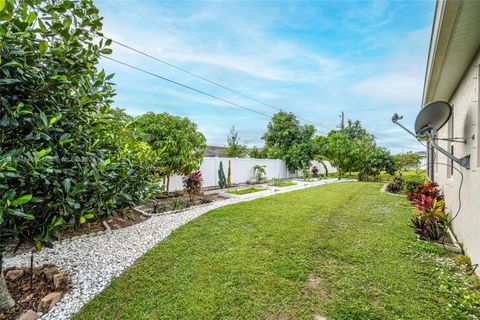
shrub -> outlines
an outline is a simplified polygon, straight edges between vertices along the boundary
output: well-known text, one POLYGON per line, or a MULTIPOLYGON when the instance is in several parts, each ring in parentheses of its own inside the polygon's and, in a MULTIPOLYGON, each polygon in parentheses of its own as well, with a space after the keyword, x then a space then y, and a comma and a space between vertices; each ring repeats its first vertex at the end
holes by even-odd
POLYGON ((318 176, 319 170, 317 166, 313 166, 311 169, 311 173, 314 178, 317 178, 318 176))
POLYGON ((183 178, 184 190, 189 196, 191 201, 193 201, 196 195, 198 195, 201 191, 202 184, 203 180, 201 171, 199 169, 198 171, 194 171, 189 174, 188 176, 183 178))
POLYGON ((427 182, 416 187, 415 191, 411 192, 409 192, 407 197, 410 201, 414 202, 414 200, 420 200, 422 194, 429 197, 438 199, 439 200, 443 200, 443 195, 442 195, 437 183, 432 181, 427 182))
POLYGON ((394 177, 392 181, 388 183, 385 190, 391 193, 401 193, 404 188, 405 182, 403 178, 399 177, 394 177))
POLYGON ((271 184, 272 186, 281 187, 293 186, 297 184, 293 182, 288 180, 284 180, 275 178, 273 179, 271 184))
POLYGON ((437 241, 441 239, 444 233, 444 229, 438 222, 434 217, 418 216, 411 219, 412 225, 411 225, 415 233, 419 235, 421 240, 437 241))
POLYGON ((405 179, 405 189, 407 193, 414 192, 415 190, 418 186, 423 184, 425 182, 422 180, 411 180, 405 179))
POLYGON ((186 207, 187 205, 186 201, 183 198, 179 197, 174 199, 169 203, 173 210, 178 210, 186 207))
POLYGON ((262 182, 263 179, 264 181, 264 176, 266 173, 265 166, 257 165, 256 164, 253 168, 253 170, 256 182, 258 183, 262 182))

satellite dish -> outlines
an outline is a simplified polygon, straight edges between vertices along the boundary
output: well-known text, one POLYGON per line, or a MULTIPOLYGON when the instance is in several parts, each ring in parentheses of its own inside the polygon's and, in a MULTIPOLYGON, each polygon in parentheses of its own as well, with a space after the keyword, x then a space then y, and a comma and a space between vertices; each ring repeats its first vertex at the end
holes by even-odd
MULTIPOLYGON (((428 141, 431 146, 461 166, 470 169, 470 155, 468 154, 459 159, 437 144, 436 140, 439 140, 437 133, 448 121, 450 119, 452 112, 452 108, 449 103, 442 101, 434 101, 424 106, 417 116, 415 123, 415 134, 399 122, 403 117, 395 113, 392 118, 392 122, 398 125, 417 139, 420 140, 428 141)), ((451 138, 449 139, 440 139, 440 140, 445 140, 457 143, 459 138, 451 138)), ((465 137, 462 143, 466 143, 465 137)))
POLYGON ((415 123, 415 132, 418 137, 424 136, 426 132, 430 129, 434 129, 437 131, 443 127, 448 121, 451 116, 452 112, 452 108, 449 103, 442 101, 435 101, 430 103, 423 107, 417 116, 415 123))

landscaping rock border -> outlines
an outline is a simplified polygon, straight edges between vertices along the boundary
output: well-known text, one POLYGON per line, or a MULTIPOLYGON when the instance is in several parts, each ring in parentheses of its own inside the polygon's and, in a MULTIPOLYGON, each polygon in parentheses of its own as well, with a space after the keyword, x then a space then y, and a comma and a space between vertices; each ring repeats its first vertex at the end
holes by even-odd
MULTIPOLYGON (((67 319, 80 310, 82 306, 105 288, 113 278, 118 276, 129 267, 148 250, 170 235, 174 230, 194 219, 212 210, 232 204, 253 200, 277 194, 284 193, 337 182, 354 181, 349 179, 327 179, 314 182, 302 182, 292 188, 285 190, 247 194, 238 197, 221 200, 168 214, 159 214, 153 215, 145 221, 125 228, 114 230, 92 237, 65 240, 56 243, 52 249, 47 248, 39 253, 35 253, 34 258, 35 265, 53 264, 59 267, 60 271, 68 274, 71 288, 53 308, 40 318, 45 319, 67 319)), ((4 268, 29 265, 30 253, 4 258, 4 268)))

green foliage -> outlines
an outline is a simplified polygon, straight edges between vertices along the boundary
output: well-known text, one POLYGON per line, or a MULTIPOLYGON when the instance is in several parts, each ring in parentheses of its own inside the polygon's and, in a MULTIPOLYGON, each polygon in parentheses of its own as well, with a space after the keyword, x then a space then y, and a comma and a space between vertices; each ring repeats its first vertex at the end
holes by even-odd
POLYGON ((162 151, 161 167, 163 171, 161 175, 168 177, 174 174, 186 175, 195 170, 198 170, 203 160, 204 152, 206 148, 206 139, 198 130, 196 124, 192 122, 187 118, 183 118, 165 113, 158 114, 149 112, 135 119, 133 125, 140 129, 145 135, 145 139, 152 147, 156 151, 162 151))
POLYGON ((120 127, 125 123, 108 124, 111 117, 116 117, 110 106, 114 94, 111 81, 112 76, 95 67, 101 54, 108 54, 110 41, 102 38, 102 21, 91 1, 35 1, 7 2, 1 14, 8 22, 0 26, 0 126, 2 143, 0 147, 0 182, 2 210, 0 216, 2 246, 13 237, 36 244, 37 249, 50 245, 58 237, 64 224, 77 226, 93 219, 106 219, 113 210, 121 209, 141 197, 147 182, 133 180, 139 177, 148 177, 148 168, 137 167, 150 162, 148 148, 143 155, 131 154, 129 147, 139 151, 143 144, 131 145, 115 140, 122 136, 121 130, 110 133, 111 126, 120 127))
POLYGON ((405 184, 405 180, 403 178, 399 177, 394 177, 393 180, 388 183, 385 190, 391 193, 399 193, 403 191, 404 189, 405 184))
POLYGON ((265 149, 264 151, 268 158, 275 159, 282 159, 286 161, 288 169, 292 172, 310 166, 310 162, 313 158, 315 153, 312 138, 315 132, 315 128, 311 125, 302 126, 294 114, 283 112, 279 112, 273 116, 272 120, 268 125, 267 129, 262 138, 265 142, 265 149))
MULTIPOLYGON (((175 231, 159 245, 151 249, 134 265, 110 283, 107 288, 93 298, 73 319, 78 320, 101 319, 133 319, 141 317, 147 319, 313 319, 315 314, 330 319, 344 320, 419 319, 425 320, 468 319, 468 315, 454 316, 454 312, 469 309, 475 293, 465 285, 466 277, 455 278, 458 270, 447 268, 438 269, 437 261, 446 255, 444 249, 428 243, 418 241, 411 234, 405 209, 408 204, 404 198, 389 196, 379 192, 380 183, 337 183, 282 194, 223 207, 209 212, 175 231)), ((479 316, 478 309, 471 314, 479 316)))
POLYGON ((268 158, 266 153, 266 149, 263 148, 259 149, 255 145, 249 153, 250 157, 256 159, 264 159, 268 158))
POLYGON ((265 188, 264 188, 251 187, 242 189, 234 190, 227 190, 226 193, 237 195, 241 195, 258 192, 268 190, 265 188))
POLYGON ((297 184, 292 181, 279 179, 277 178, 273 178, 271 184, 272 186, 281 187, 293 186, 297 184))
POLYGON ((228 157, 237 158, 241 158, 245 157, 247 153, 247 149, 246 145, 241 143, 239 138, 238 133, 233 125, 227 137, 228 146, 224 152, 223 156, 228 157))
POLYGON ((184 191, 189 195, 191 201, 195 200, 194 199, 201 191, 203 181, 202 174, 200 170, 197 171, 193 171, 187 176, 183 178, 184 191))
POLYGON ((398 168, 395 162, 393 157, 387 149, 376 147, 368 153, 363 164, 362 168, 360 172, 363 179, 368 179, 371 177, 375 180, 379 180, 379 176, 382 171, 386 171, 389 175, 394 175, 398 168))
POLYGON ((224 171, 223 168, 223 164, 221 160, 220 163, 218 171, 218 176, 219 180, 218 183, 220 188, 223 189, 227 186, 227 184, 224 171))
POLYGON ((354 166, 359 152, 359 149, 354 140, 351 140, 345 132, 332 130, 326 137, 318 136, 315 139, 319 153, 328 159, 337 169, 339 178, 346 172, 354 166))
POLYGON ((412 168, 417 167, 420 165, 422 157, 419 155, 415 154, 412 152, 408 152, 406 153, 398 154, 394 156, 395 162, 398 168, 403 168, 401 169, 407 170, 408 168, 412 168))
POLYGON ((265 166, 260 165, 256 165, 253 167, 253 171, 255 178, 256 182, 259 183, 263 181, 264 180, 264 176, 266 173, 265 166))
POLYGON ((172 209, 175 210, 179 210, 185 208, 187 205, 186 201, 182 198, 180 197, 176 197, 178 198, 175 198, 169 203, 172 209))

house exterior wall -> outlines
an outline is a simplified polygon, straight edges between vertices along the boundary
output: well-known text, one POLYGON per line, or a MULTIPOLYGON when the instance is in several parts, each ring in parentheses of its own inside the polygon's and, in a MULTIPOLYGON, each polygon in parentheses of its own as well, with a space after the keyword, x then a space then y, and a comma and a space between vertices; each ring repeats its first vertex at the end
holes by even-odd
MULTIPOLYGON (((461 204, 461 210, 453 222, 453 230, 459 242, 463 243, 466 252, 471 258, 473 264, 480 264, 480 234, 479 230, 480 222, 480 133, 479 128, 480 116, 479 93, 480 53, 479 51, 466 72, 449 102, 453 108, 453 115, 450 119, 451 123, 445 125, 438 133, 439 138, 468 137, 475 135, 475 139, 469 138, 466 143, 453 143, 453 150, 456 157, 460 158, 467 154, 471 155, 470 162, 471 170, 466 170, 455 163, 454 167, 463 173, 463 182, 459 199, 459 189, 462 181, 460 173, 455 170, 451 173, 451 168, 445 164, 451 165, 451 161, 445 156, 435 151, 435 162, 433 166, 435 180, 443 190, 445 195, 446 206, 453 218, 461 204)), ((439 140, 439 145, 450 152, 452 143, 439 140)))

